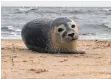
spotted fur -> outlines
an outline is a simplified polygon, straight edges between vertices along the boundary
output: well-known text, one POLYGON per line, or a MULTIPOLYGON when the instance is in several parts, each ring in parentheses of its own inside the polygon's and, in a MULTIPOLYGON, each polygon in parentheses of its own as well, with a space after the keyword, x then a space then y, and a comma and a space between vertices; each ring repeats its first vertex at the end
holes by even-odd
POLYGON ((78 28, 76 24, 71 19, 64 17, 62 18, 58 18, 53 20, 47 19, 36 19, 25 24, 23 28, 21 33, 22 37, 22 38, 24 42, 28 49, 29 48, 31 50, 43 53, 54 53, 52 54, 57 53, 75 53, 79 54, 78 53, 82 54, 85 52, 81 51, 77 51, 76 48, 78 36, 78 28), (73 24, 74 28, 71 27, 73 24))

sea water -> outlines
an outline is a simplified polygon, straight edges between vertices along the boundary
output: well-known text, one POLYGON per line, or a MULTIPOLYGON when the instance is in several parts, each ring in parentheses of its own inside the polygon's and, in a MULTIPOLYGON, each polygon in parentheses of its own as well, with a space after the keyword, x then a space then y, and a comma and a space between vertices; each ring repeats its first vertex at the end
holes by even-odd
POLYGON ((60 17, 67 17, 71 18, 76 22, 77 22, 79 29, 79 39, 82 40, 111 40, 111 7, 93 7, 35 7, 37 6, 33 7, 28 6, 30 7, 1 7, 1 38, 4 39, 21 39, 21 29, 23 28, 24 24, 34 19, 41 18, 45 18, 54 19, 60 17))

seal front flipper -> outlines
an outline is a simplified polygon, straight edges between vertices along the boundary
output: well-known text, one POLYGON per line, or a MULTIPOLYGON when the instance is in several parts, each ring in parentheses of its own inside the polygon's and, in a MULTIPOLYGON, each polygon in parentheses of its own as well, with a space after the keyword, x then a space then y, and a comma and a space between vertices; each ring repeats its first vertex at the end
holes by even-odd
POLYGON ((85 54, 85 51, 77 50, 73 51, 72 52, 72 53, 77 54, 85 54))
POLYGON ((60 52, 63 54, 85 54, 86 52, 85 51, 77 50, 72 50, 74 51, 68 51, 67 52, 65 51, 60 52))

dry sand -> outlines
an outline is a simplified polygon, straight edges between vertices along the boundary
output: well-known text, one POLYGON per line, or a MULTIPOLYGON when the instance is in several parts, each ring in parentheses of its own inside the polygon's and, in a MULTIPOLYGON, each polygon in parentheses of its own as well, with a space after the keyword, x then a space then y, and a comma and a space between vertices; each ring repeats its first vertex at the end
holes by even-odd
POLYGON ((78 41, 78 49, 85 50, 86 52, 86 54, 46 54, 34 52, 30 50, 27 49, 23 43, 22 40, 2 40, 2 49, 1 53, 2 57, 2 79, 111 79, 111 41, 78 41))

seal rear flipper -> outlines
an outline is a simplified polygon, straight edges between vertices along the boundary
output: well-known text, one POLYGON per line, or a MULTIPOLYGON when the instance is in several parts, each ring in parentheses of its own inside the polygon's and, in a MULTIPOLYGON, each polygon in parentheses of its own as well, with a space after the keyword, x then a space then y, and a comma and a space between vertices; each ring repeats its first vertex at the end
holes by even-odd
POLYGON ((36 47, 37 46, 33 46, 29 45, 31 46, 27 48, 31 49, 29 50, 35 51, 39 53, 46 53, 53 54, 57 54, 57 51, 44 48, 36 47))
POLYGON ((39 48, 41 47, 34 46, 27 44, 26 45, 28 48, 30 50, 42 53, 46 53, 47 52, 43 49, 45 48, 39 48))
POLYGON ((53 49, 45 49, 45 52, 44 53, 56 54, 58 53, 58 51, 53 49))

